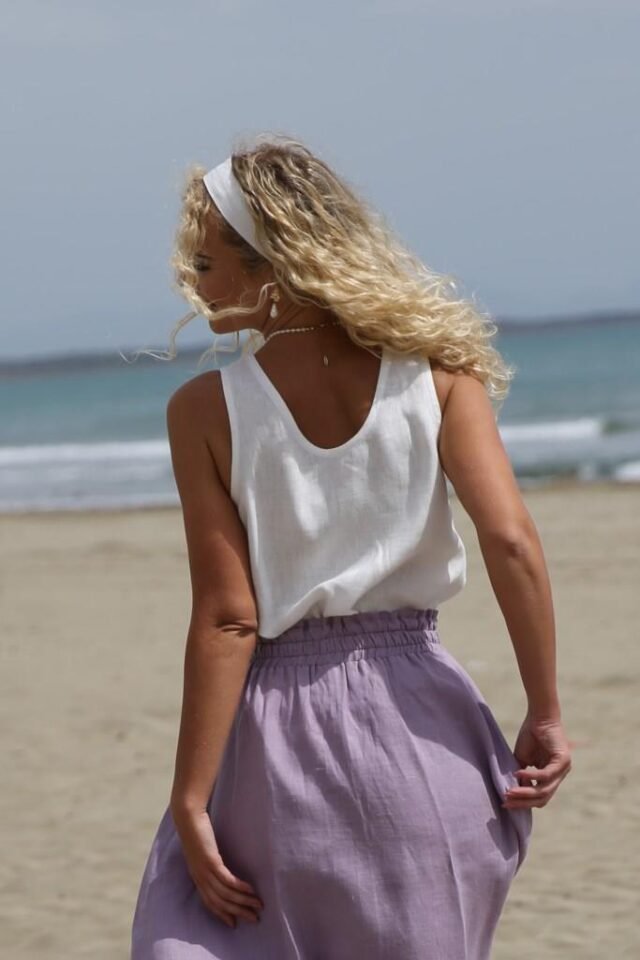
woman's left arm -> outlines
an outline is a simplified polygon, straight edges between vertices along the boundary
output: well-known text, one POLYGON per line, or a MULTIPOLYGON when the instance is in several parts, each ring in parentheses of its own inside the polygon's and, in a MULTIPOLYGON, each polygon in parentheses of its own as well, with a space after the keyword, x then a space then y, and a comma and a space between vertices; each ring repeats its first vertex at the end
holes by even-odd
POLYGON ((249 919, 251 896, 254 888, 234 877, 221 862, 207 810, 223 753, 239 703, 258 634, 257 608, 250 570, 249 550, 244 526, 222 482, 205 433, 214 409, 210 373, 187 382, 171 395, 166 414, 173 469, 182 507, 192 589, 192 608, 185 649, 182 707, 170 808, 193 878, 207 904, 224 919, 232 912, 249 919), (235 894, 230 902, 225 882, 235 894), (230 909, 233 901, 239 909, 230 909))

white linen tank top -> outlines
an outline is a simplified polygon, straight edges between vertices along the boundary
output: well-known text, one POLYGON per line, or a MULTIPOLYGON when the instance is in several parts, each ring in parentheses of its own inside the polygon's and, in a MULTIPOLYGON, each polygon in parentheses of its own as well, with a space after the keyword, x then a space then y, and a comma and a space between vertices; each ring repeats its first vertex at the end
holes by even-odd
POLYGON ((221 369, 232 442, 230 492, 247 533, 260 636, 274 638, 303 617, 339 615, 404 607, 437 608, 466 584, 466 550, 453 522, 446 479, 438 458, 437 442, 441 413, 429 362, 420 356, 398 354, 384 347, 373 404, 361 429, 345 443, 331 448, 318 447, 304 436, 279 391, 250 352, 221 369))

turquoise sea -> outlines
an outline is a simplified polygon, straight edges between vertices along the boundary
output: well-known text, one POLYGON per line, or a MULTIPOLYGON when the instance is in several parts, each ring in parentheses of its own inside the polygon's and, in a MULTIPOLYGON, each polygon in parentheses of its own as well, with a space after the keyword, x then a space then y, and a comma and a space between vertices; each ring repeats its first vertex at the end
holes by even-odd
MULTIPOLYGON (((179 384, 199 372, 195 366, 202 350, 182 350, 174 362, 143 357, 129 364, 116 352, 112 355, 62 356, 4 363, 0 367, 0 511, 101 509, 178 503, 165 431, 165 410, 168 397, 179 384)), ((585 483, 606 478, 621 482, 640 481, 640 314, 579 319, 502 324, 493 343, 518 370, 497 424, 521 486, 545 484, 558 477, 571 477, 585 483)), ((234 362, 236 354, 223 354, 220 363, 234 362)))

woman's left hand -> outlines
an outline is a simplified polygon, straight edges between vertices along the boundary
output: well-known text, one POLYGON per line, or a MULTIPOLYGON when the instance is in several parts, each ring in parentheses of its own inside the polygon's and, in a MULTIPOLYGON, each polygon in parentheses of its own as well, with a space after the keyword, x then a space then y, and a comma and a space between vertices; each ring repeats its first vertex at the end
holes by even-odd
POLYGON ((236 916, 254 923, 259 919, 258 913, 264 907, 250 883, 239 879, 226 867, 219 852, 208 810, 176 812, 172 807, 171 813, 178 833, 189 872, 205 905, 228 926, 236 927, 236 916))

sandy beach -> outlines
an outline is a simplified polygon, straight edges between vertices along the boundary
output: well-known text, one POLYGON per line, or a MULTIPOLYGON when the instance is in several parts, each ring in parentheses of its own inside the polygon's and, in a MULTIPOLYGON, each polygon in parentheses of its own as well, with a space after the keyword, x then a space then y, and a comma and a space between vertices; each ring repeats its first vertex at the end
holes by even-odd
MULTIPOLYGON (((190 591, 181 513, 174 508, 111 513, 0 515, 2 618, 2 722, 4 755, 1 924, 5 955, 13 960, 126 960, 135 898, 151 840, 169 797, 179 717, 184 644, 190 611, 190 591)), ((595 960, 640 957, 640 805, 638 801, 640 714, 640 485, 556 486, 522 493, 542 536, 554 593, 558 646, 559 683, 566 729, 574 745, 574 768, 549 806, 535 811, 530 853, 514 883, 496 939, 494 960, 595 960)), ((452 500, 455 520, 469 553, 469 577, 464 591, 440 608, 440 638, 478 683, 512 745, 524 713, 525 700, 512 647, 480 555, 472 525, 456 499, 452 500)))

